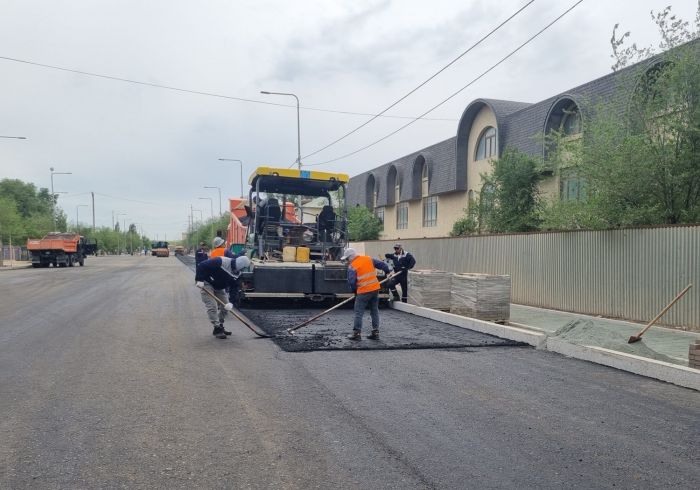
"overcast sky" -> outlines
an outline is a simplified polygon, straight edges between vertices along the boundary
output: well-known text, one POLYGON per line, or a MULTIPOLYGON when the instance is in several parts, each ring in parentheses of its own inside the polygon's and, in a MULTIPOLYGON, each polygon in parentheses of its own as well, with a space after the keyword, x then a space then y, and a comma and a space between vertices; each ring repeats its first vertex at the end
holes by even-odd
MULTIPOLYGON (((529 0, 354 0, 350 1, 118 0, 0 0, 0 56, 219 95, 294 105, 294 98, 259 94, 260 90, 297 93, 303 107, 372 114, 379 112, 453 59, 529 0)), ((0 135, 26 136, 28 140, 0 139, 0 178, 15 178, 50 187, 50 167, 73 174, 54 176, 55 190, 63 192, 58 201, 73 223, 78 204, 90 204, 90 191, 96 192, 96 225, 111 225, 112 211, 126 213, 126 222, 138 222, 148 236, 175 239, 186 229, 190 204, 210 215, 209 201, 198 197, 213 197, 214 211, 218 212, 218 193, 202 186, 221 186, 224 198, 240 194, 239 164, 218 162, 218 158, 242 159, 245 181, 256 165, 290 166, 297 155, 296 109, 179 92, 76 74, 0 59, 0 135)), ((658 34, 648 12, 670 5, 678 15, 692 22, 698 4, 693 0, 586 0, 553 27, 492 72, 422 120, 369 149, 317 169, 356 174, 455 135, 458 118, 469 102, 480 97, 536 102, 610 72, 611 64, 609 38, 616 22, 640 45, 658 44, 658 34)), ((398 116, 418 116, 476 77, 573 4, 575 0, 538 0, 481 45, 387 114, 398 116)), ((301 153, 306 156, 366 121, 369 117, 301 109, 301 153)), ((309 164, 327 161, 351 152, 382 137, 409 121, 401 118, 380 118, 340 143, 302 161, 309 164)), ((80 222, 89 222, 90 208, 80 208, 80 222)))

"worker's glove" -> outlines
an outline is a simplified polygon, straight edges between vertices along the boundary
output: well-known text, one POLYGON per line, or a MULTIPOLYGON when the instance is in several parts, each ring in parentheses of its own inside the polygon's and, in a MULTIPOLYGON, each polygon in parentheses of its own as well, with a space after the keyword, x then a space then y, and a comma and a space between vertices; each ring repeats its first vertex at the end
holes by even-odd
POLYGON ((200 281, 197 281, 196 283, 196 287, 201 288, 205 287, 204 286, 204 282, 200 281))
POLYGON ((224 309, 227 311, 231 311, 233 308, 234 307, 232 303, 228 302, 230 303, 228 303, 224 305, 224 309))

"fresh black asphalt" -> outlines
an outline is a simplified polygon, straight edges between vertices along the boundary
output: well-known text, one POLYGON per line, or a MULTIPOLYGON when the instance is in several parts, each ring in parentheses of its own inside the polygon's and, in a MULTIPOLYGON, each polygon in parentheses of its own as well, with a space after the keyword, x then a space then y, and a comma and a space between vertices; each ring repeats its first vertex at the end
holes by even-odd
POLYGON ((395 488, 582 488, 696 488, 700 477, 700 392, 526 347, 512 347, 286 352, 233 321, 226 324, 234 333, 227 341, 214 338, 190 270, 173 258, 139 257, 90 258, 84 268, 28 269, 0 272, 0 489, 73 488, 395 488))

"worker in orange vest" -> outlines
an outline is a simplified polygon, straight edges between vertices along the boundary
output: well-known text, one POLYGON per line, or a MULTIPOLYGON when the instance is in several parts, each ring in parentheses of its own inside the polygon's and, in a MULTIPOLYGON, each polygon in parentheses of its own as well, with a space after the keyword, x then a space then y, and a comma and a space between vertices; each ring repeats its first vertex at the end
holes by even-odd
POLYGON ((213 249, 209 255, 209 258, 220 257, 225 256, 226 249, 225 248, 225 242, 223 238, 217 236, 213 241, 213 249))
POLYGON ((364 311, 369 305, 372 322, 372 331, 368 338, 374 340, 379 340, 379 294, 380 286, 376 270, 380 269, 389 275, 390 271, 386 263, 368 256, 360 255, 352 248, 346 248, 340 260, 348 262, 348 283, 356 295, 354 303, 354 316, 353 333, 347 337, 355 342, 361 340, 361 334, 364 311))

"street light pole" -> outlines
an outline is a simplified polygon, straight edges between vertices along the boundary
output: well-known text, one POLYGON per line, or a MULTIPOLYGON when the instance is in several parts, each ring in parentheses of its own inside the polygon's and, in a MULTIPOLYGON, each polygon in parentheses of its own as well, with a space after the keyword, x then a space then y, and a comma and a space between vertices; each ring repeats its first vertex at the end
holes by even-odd
POLYGON ((57 228, 56 221, 56 215, 55 210, 57 198, 55 192, 54 194, 53 176, 58 174, 63 175, 69 175, 73 172, 55 172, 54 167, 50 167, 51 177, 51 186, 52 210, 52 215, 53 219, 54 231, 59 231, 55 229, 57 228))
POLYGON ((276 92, 262 91, 259 93, 267 95, 276 95, 291 96, 296 99, 297 119, 297 128, 298 150, 297 165, 299 170, 301 170, 301 162, 300 139, 300 109, 299 98, 295 94, 291 93, 284 93, 276 92))
MULTIPOLYGON (((120 255, 121 255, 120 241, 120 235, 122 232, 121 228, 119 232, 117 235, 117 254, 120 255)), ((117 216, 117 224, 119 224, 119 216, 126 216, 126 213, 117 213, 116 218, 117 216)))
POLYGON ((242 160, 236 159, 220 158, 217 160, 227 162, 238 162, 240 165, 240 176, 241 194, 241 198, 245 197, 244 196, 243 189, 244 191, 243 170, 243 164, 242 160))
POLYGON ((11 139, 13 139, 26 140, 27 138, 23 136, 6 136, 0 135, 0 138, 11 139))
POLYGON ((82 207, 88 207, 88 205, 86 204, 78 204, 76 207, 76 232, 79 232, 79 208, 82 207))
POLYGON ((212 186, 204 186, 205 189, 216 189, 218 190, 219 198, 219 216, 221 216, 222 212, 221 190, 221 188, 220 187, 212 186))

